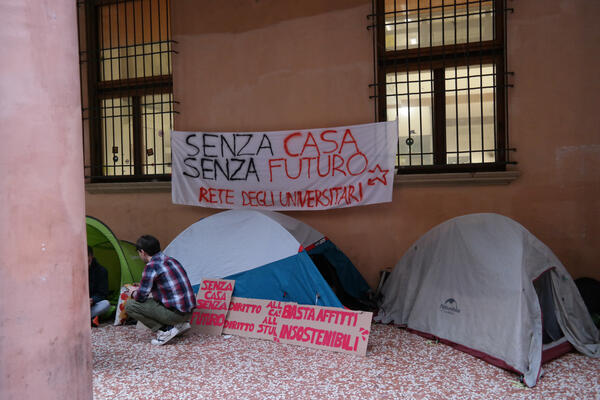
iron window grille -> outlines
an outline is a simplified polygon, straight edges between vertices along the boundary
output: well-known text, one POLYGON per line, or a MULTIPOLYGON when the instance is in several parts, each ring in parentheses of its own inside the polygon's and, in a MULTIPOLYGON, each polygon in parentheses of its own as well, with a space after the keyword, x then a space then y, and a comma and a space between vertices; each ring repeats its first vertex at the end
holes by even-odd
POLYGON ((82 110, 83 119, 84 167, 86 179, 91 182, 169 180, 171 171, 170 133, 172 129, 175 102, 173 98, 172 67, 173 41, 171 37, 171 15, 170 0, 77 0, 79 34, 82 110))
POLYGON ((396 165, 398 173, 478 171, 503 171, 510 162, 508 142, 507 106, 506 29, 506 11, 504 0, 373 0, 371 17, 373 35, 375 83, 371 85, 375 100, 374 110, 377 121, 398 120, 399 126, 396 165))

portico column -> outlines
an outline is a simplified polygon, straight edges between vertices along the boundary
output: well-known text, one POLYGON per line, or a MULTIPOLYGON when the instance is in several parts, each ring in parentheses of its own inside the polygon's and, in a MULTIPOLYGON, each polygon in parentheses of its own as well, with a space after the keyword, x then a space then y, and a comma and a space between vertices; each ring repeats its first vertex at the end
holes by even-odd
POLYGON ((75 0, 0 0, 0 194, 0 399, 92 399, 90 328, 85 241, 85 216, 76 9, 75 0))

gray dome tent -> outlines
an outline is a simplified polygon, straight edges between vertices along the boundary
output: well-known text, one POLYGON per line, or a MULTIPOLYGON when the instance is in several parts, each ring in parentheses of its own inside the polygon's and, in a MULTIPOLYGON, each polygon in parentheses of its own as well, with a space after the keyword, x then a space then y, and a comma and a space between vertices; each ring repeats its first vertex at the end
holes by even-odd
POLYGON ((399 261, 382 288, 382 299, 376 320, 386 323, 393 322, 428 337, 433 337, 494 364, 521 374, 529 387, 534 386, 541 375, 543 363, 570 350, 571 345, 584 354, 595 357, 600 357, 600 336, 570 275, 550 249, 514 220, 497 214, 471 214, 449 220, 433 228, 416 242, 399 261))

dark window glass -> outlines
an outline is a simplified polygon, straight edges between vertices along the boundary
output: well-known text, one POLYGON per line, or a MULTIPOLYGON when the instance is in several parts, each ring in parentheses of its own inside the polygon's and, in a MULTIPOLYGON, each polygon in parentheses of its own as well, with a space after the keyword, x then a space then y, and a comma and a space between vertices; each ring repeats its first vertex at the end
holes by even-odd
POLYGON ((400 172, 422 172, 475 170, 503 170, 508 162, 505 97, 505 13, 503 1, 431 0, 374 0, 376 27, 375 34, 377 81, 378 120, 399 120, 399 137, 396 165, 400 172))
POLYGON ((170 180, 171 164, 170 134, 173 122, 172 69, 171 63, 172 49, 169 0, 131 0, 125 1, 95 0, 78 2, 82 85, 82 102, 84 106, 84 148, 86 177, 94 181, 145 180, 170 180))

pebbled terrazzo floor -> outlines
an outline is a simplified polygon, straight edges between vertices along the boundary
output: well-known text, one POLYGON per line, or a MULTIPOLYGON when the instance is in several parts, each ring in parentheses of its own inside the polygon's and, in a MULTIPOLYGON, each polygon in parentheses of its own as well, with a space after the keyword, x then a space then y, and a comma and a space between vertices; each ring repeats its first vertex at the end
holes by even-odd
POLYGON ((544 365, 545 374, 534 388, 528 388, 519 383, 517 376, 443 344, 438 344, 390 325, 373 324, 366 358, 253 339, 232 336, 228 338, 199 335, 187 335, 161 347, 150 345, 151 332, 138 329, 134 326, 117 326, 107 325, 92 329, 94 399, 325 399, 545 399, 600 399, 600 359, 593 359, 573 352, 544 365))

